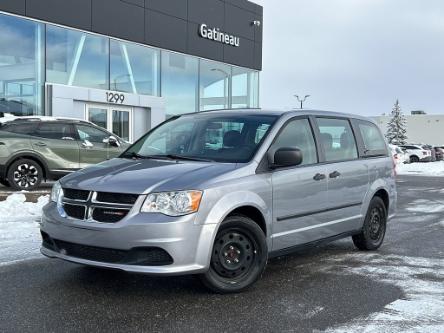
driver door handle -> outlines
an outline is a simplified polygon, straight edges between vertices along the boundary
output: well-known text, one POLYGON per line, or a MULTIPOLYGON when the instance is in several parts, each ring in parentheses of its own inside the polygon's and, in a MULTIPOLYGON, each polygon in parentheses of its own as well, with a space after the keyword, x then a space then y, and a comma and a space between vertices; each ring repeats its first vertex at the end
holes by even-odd
POLYGON ((335 171, 329 174, 330 179, 331 178, 336 178, 340 176, 341 175, 340 172, 336 171, 335 171))
POLYGON ((322 180, 326 178, 325 174, 322 174, 318 173, 312 178, 317 181, 318 181, 322 180))

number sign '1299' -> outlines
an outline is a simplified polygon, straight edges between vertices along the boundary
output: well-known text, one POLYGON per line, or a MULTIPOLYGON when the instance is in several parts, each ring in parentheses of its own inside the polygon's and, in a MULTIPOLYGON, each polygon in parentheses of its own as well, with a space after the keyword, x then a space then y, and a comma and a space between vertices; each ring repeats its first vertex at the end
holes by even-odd
POLYGON ((112 103, 114 103, 123 104, 123 103, 125 100, 125 95, 120 93, 106 92, 106 98, 107 102, 112 103))

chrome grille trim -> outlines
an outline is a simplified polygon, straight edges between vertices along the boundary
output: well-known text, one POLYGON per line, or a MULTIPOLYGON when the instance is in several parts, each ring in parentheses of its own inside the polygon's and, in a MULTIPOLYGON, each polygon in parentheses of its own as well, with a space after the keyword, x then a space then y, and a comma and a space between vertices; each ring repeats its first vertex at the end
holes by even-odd
POLYGON ((85 208, 85 215, 83 219, 79 219, 75 217, 69 216, 67 213, 67 217, 72 220, 81 221, 100 223, 107 224, 120 222, 123 219, 130 214, 131 211, 135 204, 125 204, 117 203, 103 202, 97 201, 97 191, 89 191, 89 194, 87 200, 74 199, 68 198, 63 197, 62 204, 64 205, 66 204, 76 206, 81 206, 85 208), (105 222, 97 221, 93 219, 93 212, 95 208, 109 209, 110 211, 115 210, 127 210, 127 215, 123 216, 121 220, 114 222, 105 222))

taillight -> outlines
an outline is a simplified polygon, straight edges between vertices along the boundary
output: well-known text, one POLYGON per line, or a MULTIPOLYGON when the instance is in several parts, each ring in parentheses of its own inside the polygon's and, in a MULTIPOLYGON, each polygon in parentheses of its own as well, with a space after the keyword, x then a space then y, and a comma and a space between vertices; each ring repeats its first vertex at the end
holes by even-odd
POLYGON ((428 155, 428 152, 427 151, 423 151, 423 155, 428 155))
POLYGON ((397 176, 396 167, 397 165, 394 158, 392 160, 392 176, 395 177, 397 176))

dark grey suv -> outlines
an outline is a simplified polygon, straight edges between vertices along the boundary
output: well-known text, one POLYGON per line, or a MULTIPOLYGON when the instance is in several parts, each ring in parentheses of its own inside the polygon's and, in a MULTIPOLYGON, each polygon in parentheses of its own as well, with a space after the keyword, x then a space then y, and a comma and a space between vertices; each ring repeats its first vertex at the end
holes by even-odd
POLYGON ((76 119, 45 117, 6 117, 0 119, 0 183, 18 190, 32 190, 39 186, 42 180, 57 179, 69 173, 87 166, 118 156, 128 145, 124 141, 113 134, 89 122, 76 119))

